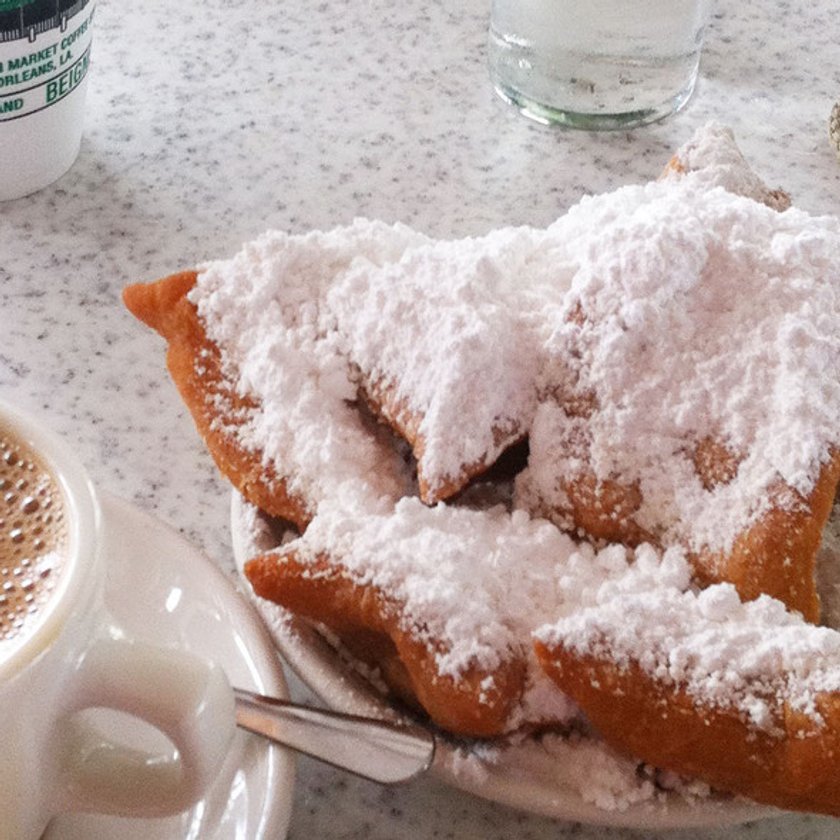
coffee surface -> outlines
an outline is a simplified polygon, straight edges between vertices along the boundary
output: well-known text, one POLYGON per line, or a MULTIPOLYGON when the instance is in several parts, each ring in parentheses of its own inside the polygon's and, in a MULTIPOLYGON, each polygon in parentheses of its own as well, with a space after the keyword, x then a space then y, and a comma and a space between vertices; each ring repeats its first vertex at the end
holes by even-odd
POLYGON ((63 494, 56 478, 39 456, 28 445, 4 425, 0 425, 0 643, 19 639, 35 626, 38 616, 54 590, 68 546, 68 526, 63 494))

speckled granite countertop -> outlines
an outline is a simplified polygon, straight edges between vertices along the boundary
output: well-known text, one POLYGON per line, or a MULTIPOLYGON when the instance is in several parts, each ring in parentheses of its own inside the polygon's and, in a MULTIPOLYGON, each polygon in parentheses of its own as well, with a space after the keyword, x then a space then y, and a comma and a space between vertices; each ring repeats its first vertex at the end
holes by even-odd
MULTIPOLYGON (((668 122, 631 133, 590 135, 546 129, 526 121, 493 96, 483 62, 489 0, 436 3, 427 0, 312 3, 257 0, 146 0, 141 4, 102 0, 97 13, 86 135, 77 165, 57 184, 31 197, 0 206, 0 395, 38 412, 76 445, 98 484, 170 522, 231 574, 227 487, 216 476, 173 389, 162 375, 163 349, 156 336, 136 325, 120 306, 120 289, 130 281, 155 278, 209 257, 229 255, 244 241, 271 225, 297 232, 347 222, 357 215, 404 221, 434 235, 463 235, 510 223, 547 224, 582 195, 651 177, 696 127, 712 117, 732 125, 748 158, 770 183, 786 186, 802 209, 840 213, 840 167, 826 137, 832 99, 840 98, 835 0, 755 0, 721 5, 709 31, 698 90, 688 109, 668 122)), ((291 834, 292 838, 639 838, 641 833, 572 826, 508 810, 425 780, 397 790, 382 789, 304 760, 300 764, 291 834)), ((830 838, 840 830, 834 820, 787 817, 779 821, 716 832, 691 831, 670 837, 830 838)))

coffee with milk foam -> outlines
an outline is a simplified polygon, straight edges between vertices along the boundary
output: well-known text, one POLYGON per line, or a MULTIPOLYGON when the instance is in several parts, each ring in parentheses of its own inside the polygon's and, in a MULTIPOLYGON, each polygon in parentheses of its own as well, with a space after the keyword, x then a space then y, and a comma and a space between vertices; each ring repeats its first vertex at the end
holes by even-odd
POLYGON ((0 650, 6 642, 19 641, 37 625, 39 617, 55 589, 69 546, 69 531, 64 496, 58 481, 47 465, 36 452, 13 431, 0 424, 0 650))

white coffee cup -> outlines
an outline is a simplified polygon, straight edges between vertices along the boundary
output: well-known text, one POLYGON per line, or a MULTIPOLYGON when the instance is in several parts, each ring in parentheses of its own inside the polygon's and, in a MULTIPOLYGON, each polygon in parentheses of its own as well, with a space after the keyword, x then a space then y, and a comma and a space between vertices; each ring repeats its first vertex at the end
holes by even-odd
POLYGON ((198 799, 215 777, 226 754, 235 724, 233 693, 221 669, 188 653, 133 642, 117 627, 107 613, 103 601, 105 566, 103 526, 96 494, 84 470, 67 445, 31 419, 0 402, 0 426, 38 455, 61 487, 68 540, 53 589, 29 629, 0 644, 0 828, 0 838, 28 840, 40 837, 51 817, 64 812, 85 811, 132 816, 163 816, 180 812, 198 799), (95 729, 83 711, 98 706, 131 714, 160 730, 175 746, 178 754, 149 755, 112 741, 95 729))
POLYGON ((80 149, 93 25, 94 0, 0 0, 0 200, 11 200, 39 190, 62 176, 74 162, 80 149))

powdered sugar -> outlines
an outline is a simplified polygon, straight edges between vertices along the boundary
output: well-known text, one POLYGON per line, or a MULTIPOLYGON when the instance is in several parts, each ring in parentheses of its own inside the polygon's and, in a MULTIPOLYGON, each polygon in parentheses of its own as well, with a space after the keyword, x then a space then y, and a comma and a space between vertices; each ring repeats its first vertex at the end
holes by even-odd
POLYGON ((453 772, 459 777, 478 787, 492 784, 493 777, 503 774, 510 784, 527 785, 554 797, 573 796, 579 801, 592 804, 605 812, 624 812, 637 806, 673 805, 676 799, 693 805, 701 801, 708 807, 710 803, 708 785, 648 767, 631 758, 617 754, 597 739, 574 733, 560 736, 547 733, 536 739, 528 739, 501 747, 482 744, 453 752, 450 761, 453 772))

